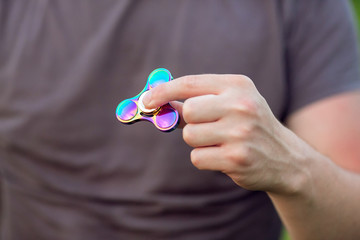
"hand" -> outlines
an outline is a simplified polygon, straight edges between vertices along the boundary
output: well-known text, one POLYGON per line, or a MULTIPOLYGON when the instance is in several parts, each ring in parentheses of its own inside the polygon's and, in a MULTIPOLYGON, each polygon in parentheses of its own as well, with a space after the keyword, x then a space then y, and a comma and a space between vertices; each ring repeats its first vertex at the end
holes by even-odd
POLYGON ((265 100, 259 93, 253 83, 248 77, 240 75, 195 75, 182 77, 161 85, 151 90, 144 100, 145 106, 149 108, 157 107, 171 101, 180 100, 186 100, 183 104, 179 102, 172 102, 173 106, 179 110, 183 120, 183 137, 186 143, 195 148, 191 153, 191 162, 199 169, 221 171, 231 177, 235 183, 249 190, 261 190, 270 192, 291 194, 296 191, 302 171, 301 162, 302 157, 301 150, 302 142, 276 119, 265 100))

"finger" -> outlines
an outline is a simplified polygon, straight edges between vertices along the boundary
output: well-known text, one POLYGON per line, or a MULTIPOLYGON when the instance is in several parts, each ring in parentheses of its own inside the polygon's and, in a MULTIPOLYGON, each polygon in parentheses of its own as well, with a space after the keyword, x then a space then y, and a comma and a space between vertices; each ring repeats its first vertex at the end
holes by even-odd
POLYGON ((186 123, 198 123, 213 122, 218 120, 226 114, 226 107, 224 106, 225 102, 221 100, 221 95, 216 95, 210 94, 212 95, 204 95, 191 98, 187 99, 184 103, 182 111, 183 117, 186 123))
POLYGON ((209 147, 195 148, 191 153, 191 158, 192 164, 196 167, 201 170, 206 170, 219 171, 226 172, 230 171, 235 168, 235 166, 224 158, 223 148, 219 146, 211 146, 213 147, 209 147))
POLYGON ((185 142, 189 145, 193 147, 201 147, 219 145, 224 142, 224 137, 222 133, 224 133, 222 131, 218 131, 215 129, 219 129, 218 125, 220 125, 216 122, 214 123, 210 123, 192 124, 188 124, 184 127, 183 132, 183 137, 185 142))
POLYGON ((186 124, 186 123, 183 117, 183 103, 178 101, 173 101, 169 103, 171 104, 171 106, 175 108, 179 113, 180 118, 180 122, 177 128, 178 128, 182 129, 186 124))
POLYGON ((149 90, 148 94, 144 97, 143 102, 146 108, 154 108, 162 105, 171 101, 188 99, 188 98, 202 95, 213 94, 217 94, 221 92, 225 85, 223 81, 225 80, 223 76, 210 74, 208 75, 193 75, 181 77, 166 83, 164 83, 150 90, 149 90))

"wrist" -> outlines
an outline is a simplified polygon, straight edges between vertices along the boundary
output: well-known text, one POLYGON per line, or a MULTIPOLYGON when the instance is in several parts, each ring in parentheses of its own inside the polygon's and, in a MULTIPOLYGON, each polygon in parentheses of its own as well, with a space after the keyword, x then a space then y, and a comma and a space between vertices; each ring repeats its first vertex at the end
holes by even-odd
POLYGON ((339 167, 331 160, 316 150, 311 146, 286 127, 282 127, 281 136, 285 141, 285 147, 288 153, 286 161, 287 165, 283 170, 281 174, 282 185, 281 190, 271 191, 266 192, 272 197, 276 197, 295 198, 303 201, 310 202, 317 197, 316 194, 319 194, 319 188, 327 187, 331 182, 338 181, 334 178, 339 178, 339 167))
POLYGON ((279 195, 291 197, 298 197, 308 195, 313 191, 314 179, 316 179, 317 173, 315 172, 321 171, 322 163, 324 161, 324 157, 290 130, 283 126, 281 133, 281 139, 284 139, 284 147, 287 153, 285 159, 282 161, 286 162, 286 166, 282 170, 280 180, 281 178, 282 183, 280 188, 274 191, 267 191, 271 195, 279 195))

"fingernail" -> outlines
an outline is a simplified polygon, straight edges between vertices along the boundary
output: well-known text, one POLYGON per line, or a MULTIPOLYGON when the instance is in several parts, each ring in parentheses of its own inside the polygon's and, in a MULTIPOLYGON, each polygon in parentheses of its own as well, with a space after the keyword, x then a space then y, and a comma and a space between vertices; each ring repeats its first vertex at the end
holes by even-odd
POLYGON ((151 91, 148 91, 144 93, 143 102, 144 106, 147 107, 152 107, 150 106, 151 100, 151 95, 152 95, 151 91))

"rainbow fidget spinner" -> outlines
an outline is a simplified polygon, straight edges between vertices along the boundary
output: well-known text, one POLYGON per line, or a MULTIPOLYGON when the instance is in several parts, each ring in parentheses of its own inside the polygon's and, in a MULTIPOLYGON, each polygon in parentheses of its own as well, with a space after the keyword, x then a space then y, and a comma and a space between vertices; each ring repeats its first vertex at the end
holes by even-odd
POLYGON ((139 94, 134 97, 127 99, 123 101, 117 106, 116 113, 117 119, 121 122, 125 124, 132 124, 138 121, 143 120, 148 121, 152 123, 160 130, 164 132, 169 132, 175 129, 179 122, 179 114, 177 110, 172 107, 169 103, 155 109, 146 109, 142 101, 142 100, 149 90, 163 83, 171 81, 173 78, 168 70, 163 68, 158 68, 151 72, 147 80, 146 86, 139 94))

